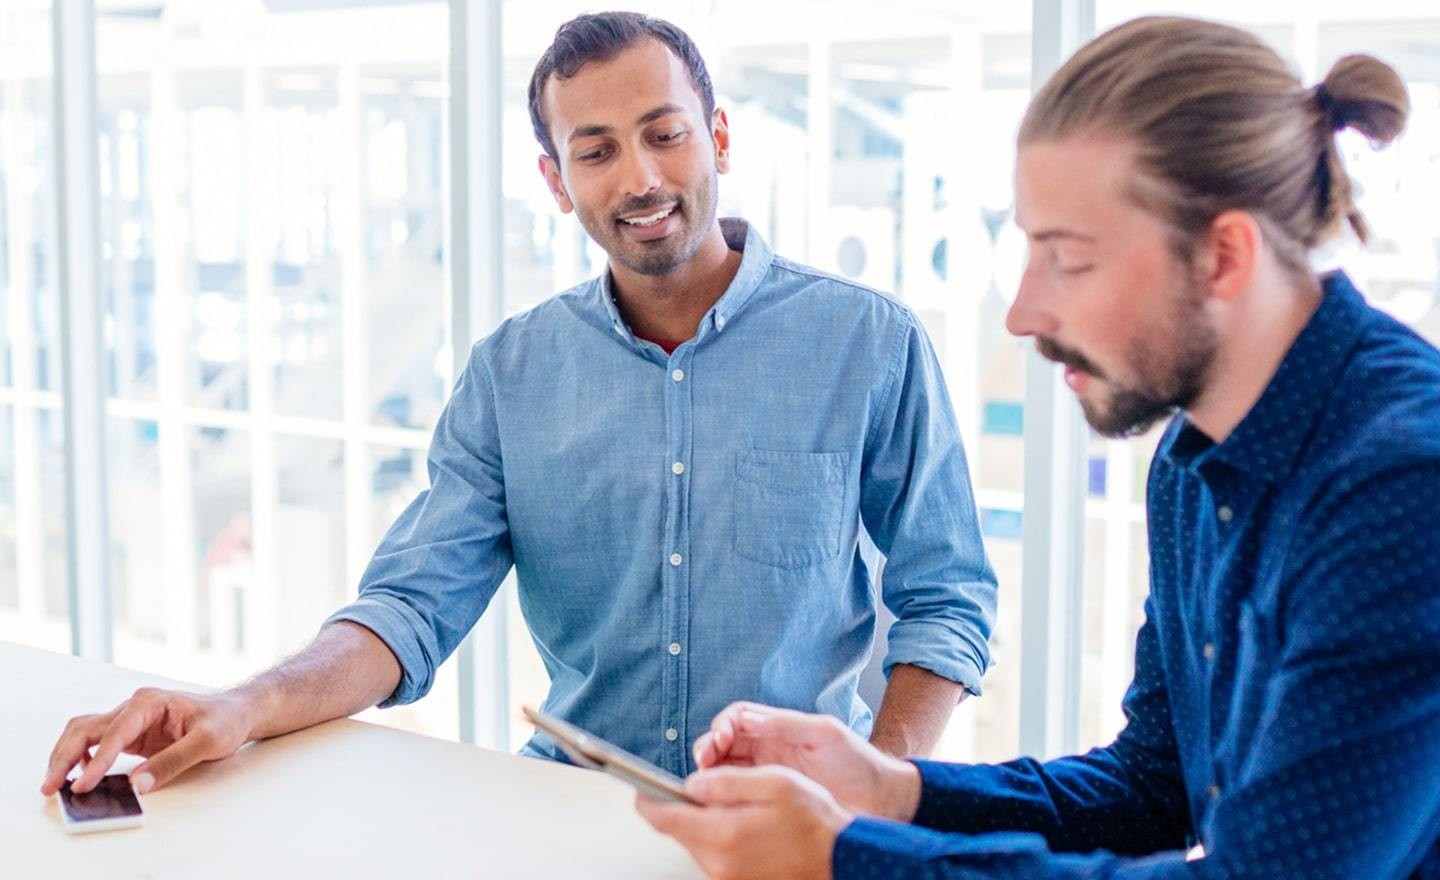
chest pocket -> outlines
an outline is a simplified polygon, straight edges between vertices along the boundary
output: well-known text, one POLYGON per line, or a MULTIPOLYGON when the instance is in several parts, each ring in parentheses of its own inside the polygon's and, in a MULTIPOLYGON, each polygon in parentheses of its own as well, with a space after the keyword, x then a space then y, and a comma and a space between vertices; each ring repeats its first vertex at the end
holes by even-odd
POLYGON ((752 451, 737 455, 734 520, 735 524, 735 552, 742 557, 779 568, 796 569, 834 558, 840 550, 847 454, 752 451))

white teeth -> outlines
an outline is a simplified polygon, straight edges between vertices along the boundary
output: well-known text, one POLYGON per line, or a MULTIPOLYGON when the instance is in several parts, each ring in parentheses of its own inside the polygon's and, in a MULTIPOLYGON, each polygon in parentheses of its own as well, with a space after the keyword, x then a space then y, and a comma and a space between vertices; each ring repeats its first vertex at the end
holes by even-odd
POLYGON ((641 226, 648 226, 659 222, 670 215, 674 209, 674 205, 648 216, 632 218, 622 218, 624 222, 632 225, 641 226))

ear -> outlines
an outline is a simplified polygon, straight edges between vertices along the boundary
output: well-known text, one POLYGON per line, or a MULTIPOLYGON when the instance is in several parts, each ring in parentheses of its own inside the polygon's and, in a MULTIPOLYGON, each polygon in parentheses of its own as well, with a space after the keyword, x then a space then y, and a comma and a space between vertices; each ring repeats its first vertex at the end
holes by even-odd
POLYGON ((547 154, 540 154, 538 161, 538 168, 557 203, 563 213, 570 213, 575 209, 566 191, 558 162, 547 154))
POLYGON ((730 146, 727 117, 723 109, 716 108, 712 114, 711 127, 712 142, 715 148, 715 161, 717 173, 728 173, 730 160, 729 150, 730 146))
POLYGON ((1255 275, 1263 238, 1261 227, 1253 215, 1242 210, 1229 210, 1221 213, 1212 221, 1204 268, 1211 296, 1224 301, 1233 301, 1249 286, 1255 275))

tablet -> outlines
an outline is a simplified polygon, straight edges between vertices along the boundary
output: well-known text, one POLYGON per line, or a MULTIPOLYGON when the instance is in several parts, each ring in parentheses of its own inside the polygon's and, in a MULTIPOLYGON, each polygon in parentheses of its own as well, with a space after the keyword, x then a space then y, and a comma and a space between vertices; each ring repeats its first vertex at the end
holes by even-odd
POLYGON ((694 804, 699 804, 686 793, 682 779, 567 722, 527 706, 521 709, 525 717, 538 729, 552 737, 564 753, 579 766, 604 772, 617 777, 649 795, 662 799, 694 804))

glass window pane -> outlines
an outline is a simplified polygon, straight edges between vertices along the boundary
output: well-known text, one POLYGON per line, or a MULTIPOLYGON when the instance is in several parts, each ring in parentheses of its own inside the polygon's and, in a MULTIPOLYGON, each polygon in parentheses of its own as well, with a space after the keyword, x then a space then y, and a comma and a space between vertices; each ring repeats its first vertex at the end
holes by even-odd
MULTIPOLYGON (((423 484, 423 448, 450 383, 445 331, 444 114, 448 11, 445 3, 345 4, 298 11, 248 1, 166 5, 153 16, 136 16, 124 3, 97 3, 103 249, 111 375, 112 483, 118 662, 218 685, 249 675, 310 638, 322 620, 354 593, 356 578, 384 527, 423 484), (372 434, 383 427, 387 441, 419 447, 404 450, 406 474, 418 454, 421 475, 380 488, 367 483, 372 434), (143 534, 126 521, 132 517, 164 526, 143 534)), ((453 672, 407 721, 435 735, 455 737, 458 712, 453 672)))
MULTIPOLYGON (((38 496, 20 510, 21 516, 36 512, 40 535, 26 538, 30 552, 38 550, 40 557, 34 565, 40 575, 41 595, 31 597, 31 612, 37 626, 35 636, 26 641, 58 649, 69 649, 69 562, 67 541, 66 484, 63 413, 57 408, 42 407, 26 412, 23 407, 17 414, 16 435, 35 433, 34 460, 38 460, 38 496)), ((35 569, 25 573, 29 578, 22 578, 21 590, 34 589, 35 569)))
POLYGON ((0 582, 0 638, 68 652, 70 644, 63 446, 63 422, 59 410, 0 404, 0 582))
POLYGON ((345 562, 344 443, 338 440, 291 437, 281 437, 276 441, 275 455, 278 477, 278 494, 274 520, 268 525, 274 553, 274 625, 278 627, 279 650, 289 652, 311 640, 323 621, 347 599, 349 592, 345 562))
POLYGON ((13 406, 0 403, 0 620, 7 616, 18 615, 19 597, 18 522, 15 485, 17 473, 15 455, 13 406))
POLYGON ((268 264, 273 262, 268 316, 275 389, 275 409, 281 413, 316 418, 339 419, 343 411, 343 364, 345 341, 342 335, 342 250, 336 209, 355 182, 341 179, 343 166, 336 156, 354 152, 344 132, 337 70, 288 69, 266 75, 265 102, 252 143, 260 153, 254 165, 273 172, 260 175, 247 195, 258 217, 255 224, 267 237, 254 245, 268 264))
POLYGON ((0 5, 0 638, 62 650, 69 649, 62 411, 59 407, 59 301, 55 286, 56 233, 52 71, 51 3, 44 0, 21 0, 0 5))
POLYGON ((372 71, 362 82, 362 131, 366 146, 364 224, 368 354, 365 384, 371 420, 378 424, 429 429, 448 395, 451 366, 446 336, 444 186, 448 149, 443 68, 436 62, 372 71))
MULTIPOLYGON (((102 248, 102 284, 106 294, 111 394, 122 399, 153 400, 156 392, 156 339, 152 312, 155 307, 156 239, 153 207, 148 197, 154 160, 152 149, 156 134, 149 108, 147 81, 139 75, 102 77, 99 95, 100 111, 97 119, 102 248)), ((162 179, 168 177, 168 168, 161 172, 162 179)))
POLYGON ((0 388, 55 390, 59 386, 58 299, 55 290, 55 221, 51 15, 51 3, 30 1, 6 4, 0 11, 0 388))
POLYGON ((116 642, 128 644, 136 639, 163 642, 166 632, 166 583, 159 573, 167 571, 167 545, 163 503, 158 423, 150 419, 108 418, 107 433, 111 547, 109 571, 116 642))
POLYGON ((256 593, 263 588, 255 578, 250 453, 252 439, 248 432, 216 427, 197 427, 190 432, 191 515, 198 590, 195 599, 196 620, 193 641, 186 629, 166 634, 172 650, 195 646, 240 672, 239 663, 255 640, 272 640, 272 634, 256 630, 270 624, 254 612, 261 603, 256 593))

